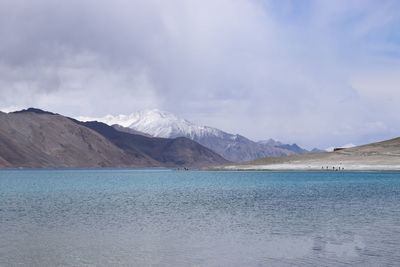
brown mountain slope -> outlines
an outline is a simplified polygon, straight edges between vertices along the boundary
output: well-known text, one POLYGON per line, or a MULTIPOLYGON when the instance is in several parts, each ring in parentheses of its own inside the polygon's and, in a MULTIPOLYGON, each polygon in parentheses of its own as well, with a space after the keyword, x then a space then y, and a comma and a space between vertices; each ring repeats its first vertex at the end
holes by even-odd
POLYGON ((298 155, 279 158, 267 158, 249 162, 238 165, 232 165, 223 167, 229 169, 264 169, 277 170, 281 169, 290 170, 318 170, 325 169, 334 170, 332 168, 346 170, 400 170, 400 137, 389 140, 370 144, 341 150, 332 152, 298 155))
POLYGON ((102 167, 143 166, 157 166, 156 162, 138 151, 136 155, 127 154, 122 150, 114 145, 105 138, 94 131, 79 125, 60 115, 43 114, 32 112, 24 112, 22 113, 0 113, 0 157, 4 160, 0 160, 0 164, 4 166, 21 167, 102 167))

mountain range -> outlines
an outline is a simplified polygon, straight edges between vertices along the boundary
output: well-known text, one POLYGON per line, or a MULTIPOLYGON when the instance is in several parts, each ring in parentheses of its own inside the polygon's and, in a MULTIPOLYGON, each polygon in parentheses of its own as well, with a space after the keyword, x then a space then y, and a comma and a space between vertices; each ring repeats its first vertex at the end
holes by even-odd
POLYGON ((232 135, 210 127, 198 127, 186 121, 182 121, 186 128, 179 128, 172 124, 164 133, 180 135, 178 130, 184 129, 191 134, 192 139, 185 137, 165 138, 151 136, 138 130, 150 131, 152 124, 146 124, 141 120, 136 119, 132 124, 136 125, 136 129, 114 124, 111 126, 105 123, 97 121, 81 121, 39 109, 29 108, 29 109, 8 113, 0 112, 0 167, 19 168, 36 168, 139 167, 197 168, 214 166, 219 169, 233 169, 318 170, 400 170, 400 138, 349 148, 337 148, 332 152, 305 153, 296 145, 283 144, 272 139, 258 142, 254 142, 239 135, 232 135), (293 151, 291 155, 284 157, 268 157, 242 163, 236 163, 230 162, 217 153, 193 140, 204 136, 209 137, 208 142, 221 142, 231 137, 231 141, 237 144, 240 139, 245 140, 241 144, 253 143, 262 146, 293 151))
POLYGON ((82 122, 57 114, 38 109, 30 108, 30 109, 9 113, 0 112, 0 167, 27 167, 31 168, 54 167, 180 167, 200 167, 226 163, 229 162, 213 151, 185 137, 175 138, 155 138, 118 130, 106 124, 99 122, 82 122))
POLYGON ((197 125, 185 119, 179 117, 169 112, 154 109, 152 110, 146 110, 137 112, 130 115, 120 115, 116 116, 108 115, 101 118, 79 117, 80 120, 87 121, 99 121, 115 127, 120 130, 129 129, 135 131, 135 133, 154 137, 169 138, 186 137, 214 151, 230 161, 236 162, 247 161, 273 156, 284 156, 309 152, 295 144, 286 144, 270 139, 266 141, 255 142, 241 135, 228 133, 213 127, 197 125))

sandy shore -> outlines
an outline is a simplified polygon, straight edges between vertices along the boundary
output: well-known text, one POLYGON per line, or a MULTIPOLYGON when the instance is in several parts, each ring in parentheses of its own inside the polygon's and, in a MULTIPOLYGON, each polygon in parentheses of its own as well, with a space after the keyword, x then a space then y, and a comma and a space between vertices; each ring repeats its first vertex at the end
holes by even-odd
POLYGON ((288 163, 286 164, 279 164, 253 165, 249 164, 243 165, 235 165, 225 166, 218 169, 225 170, 267 170, 276 171, 280 170, 297 171, 356 171, 400 171, 400 165, 379 165, 357 164, 340 164, 336 165, 328 164, 319 164, 315 165, 311 164, 298 164, 294 163, 292 164, 288 163))

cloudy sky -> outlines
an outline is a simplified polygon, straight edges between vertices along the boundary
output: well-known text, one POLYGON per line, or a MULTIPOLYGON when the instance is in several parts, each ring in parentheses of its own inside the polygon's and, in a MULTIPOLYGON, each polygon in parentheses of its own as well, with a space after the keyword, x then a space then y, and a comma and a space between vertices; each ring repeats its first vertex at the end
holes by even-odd
POLYGON ((45 0, 0 0, 0 110, 7 111, 33 106, 72 116, 103 116, 107 114, 128 114, 141 109, 156 108, 170 111, 197 123, 213 126, 234 133, 239 133, 254 139, 266 139, 271 137, 287 142, 296 142, 307 147, 325 147, 349 143, 360 144, 400 135, 400 1, 336 0, 192 0, 67 0, 63 1, 45 0))

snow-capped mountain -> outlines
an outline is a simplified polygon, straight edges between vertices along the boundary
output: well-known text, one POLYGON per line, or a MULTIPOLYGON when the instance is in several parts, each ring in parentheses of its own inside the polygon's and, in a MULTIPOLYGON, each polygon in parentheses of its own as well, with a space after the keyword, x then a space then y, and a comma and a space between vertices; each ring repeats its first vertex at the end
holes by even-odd
POLYGON ((225 133, 215 128, 204 126, 200 126, 186 120, 178 117, 171 113, 155 109, 151 110, 140 111, 136 113, 131 115, 132 121, 128 127, 136 130, 142 132, 149 134, 155 137, 171 138, 180 137, 184 136, 193 139, 197 139, 202 137, 211 135, 214 136, 221 136, 225 133))
MULTIPOLYGON (((102 118, 79 117, 78 120, 85 121, 95 120, 111 125, 115 124, 130 128, 140 132, 148 134, 154 137, 168 138, 183 137, 187 137, 191 139, 194 139, 210 135, 215 136, 222 136, 226 133, 215 128, 204 126, 200 126, 186 120, 178 117, 171 113, 155 109, 140 111, 127 115, 118 115, 116 116, 108 115, 102 118)), ((231 138, 236 138, 233 134, 231 138)))
POLYGON ((167 112, 154 109, 152 110, 146 110, 137 112, 130 115, 120 115, 116 116, 108 115, 102 118, 95 118, 81 117, 77 120, 89 121, 87 120, 96 120, 111 125, 117 124, 154 137, 170 138, 183 137, 189 138, 205 146, 218 153, 230 161, 247 161, 269 156, 281 156, 308 152, 294 144, 293 145, 283 144, 274 140, 255 142, 241 135, 227 133, 216 128, 197 125, 189 121, 167 112))

